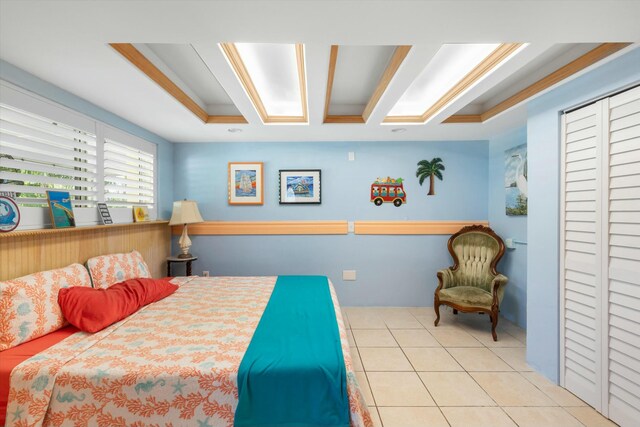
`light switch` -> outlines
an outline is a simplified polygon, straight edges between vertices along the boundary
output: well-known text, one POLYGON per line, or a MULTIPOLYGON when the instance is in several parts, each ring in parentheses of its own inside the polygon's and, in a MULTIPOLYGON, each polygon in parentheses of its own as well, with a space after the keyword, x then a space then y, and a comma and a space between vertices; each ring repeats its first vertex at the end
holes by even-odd
POLYGON ((349 152, 348 155, 348 160, 351 161, 355 161, 355 152, 349 152))
POLYGON ((355 281, 356 279, 356 270, 343 270, 343 280, 346 281, 355 281))

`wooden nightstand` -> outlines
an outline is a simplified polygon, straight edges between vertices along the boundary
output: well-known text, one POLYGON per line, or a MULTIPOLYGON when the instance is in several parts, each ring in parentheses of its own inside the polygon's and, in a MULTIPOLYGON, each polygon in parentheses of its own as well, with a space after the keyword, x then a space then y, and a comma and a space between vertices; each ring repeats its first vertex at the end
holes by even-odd
POLYGON ((192 269, 192 262, 198 259, 198 257, 183 258, 173 257, 167 257, 166 262, 167 260, 167 276, 171 278, 171 263, 186 263, 186 275, 191 277, 192 269))

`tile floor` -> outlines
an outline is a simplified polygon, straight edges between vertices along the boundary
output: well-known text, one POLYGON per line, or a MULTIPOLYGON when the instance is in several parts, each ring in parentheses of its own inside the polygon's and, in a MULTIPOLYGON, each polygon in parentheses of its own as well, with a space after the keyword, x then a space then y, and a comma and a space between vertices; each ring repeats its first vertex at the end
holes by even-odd
POLYGON ((525 362, 525 331, 504 319, 499 319, 497 343, 492 340, 489 321, 487 315, 465 314, 453 315, 449 309, 441 308, 441 322, 437 328, 433 326, 434 313, 432 308, 373 308, 345 307, 343 311, 357 378, 377 427, 452 427, 465 426, 482 427, 521 426, 570 427, 575 426, 598 427, 611 427, 616 426, 568 391, 552 383, 532 370, 525 362))

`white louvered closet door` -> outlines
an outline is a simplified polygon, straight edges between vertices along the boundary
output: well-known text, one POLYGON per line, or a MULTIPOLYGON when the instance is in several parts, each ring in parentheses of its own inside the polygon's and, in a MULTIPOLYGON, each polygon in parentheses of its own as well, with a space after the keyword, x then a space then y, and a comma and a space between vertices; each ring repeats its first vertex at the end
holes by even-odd
POLYGON ((564 115, 562 154, 561 271, 561 382, 565 387, 623 427, 638 425, 640 418, 640 86, 564 115))
POLYGON ((564 115, 563 174, 563 202, 564 212, 562 224, 562 248, 564 256, 561 264, 562 304, 563 326, 561 330, 561 347, 563 351, 561 366, 565 387, 597 409, 600 409, 601 372, 602 368, 600 349, 601 345, 600 323, 602 280, 600 261, 602 255, 600 231, 601 225, 600 213, 601 159, 602 113, 600 103, 564 115))
POLYGON ((638 425, 640 421, 640 86, 603 101, 609 105, 609 186, 608 284, 608 313, 603 313, 608 319, 609 364, 608 369, 609 390, 608 397, 609 418, 624 426, 638 425))

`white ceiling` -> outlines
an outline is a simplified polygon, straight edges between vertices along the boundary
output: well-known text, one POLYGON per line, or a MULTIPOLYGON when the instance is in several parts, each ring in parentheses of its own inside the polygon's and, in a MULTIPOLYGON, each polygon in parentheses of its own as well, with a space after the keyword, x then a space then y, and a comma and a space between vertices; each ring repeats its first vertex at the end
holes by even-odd
MULTIPOLYGON (((497 0, 390 1, 268 1, 144 0, 112 1, 0 0, 0 58, 172 141, 181 142, 236 141, 426 140, 482 139, 523 124, 526 117, 525 106, 518 107, 483 124, 440 124, 443 120, 477 99, 491 103, 490 97, 480 98, 502 81, 559 43, 640 42, 640 1, 497 0), (407 126, 407 131, 400 134, 390 133, 391 126, 380 125, 385 116, 444 43, 495 43, 499 42, 526 42, 530 45, 510 61, 458 97, 425 125, 407 126), (305 43, 309 125, 263 125, 245 92, 220 51, 211 47, 222 42, 305 43), (110 47, 108 43, 161 44, 193 45, 208 68, 213 70, 222 90, 249 123, 245 125, 220 125, 204 124, 110 47), (322 124, 331 44, 355 46, 414 45, 365 124, 322 124), (242 127, 243 132, 230 134, 227 128, 242 127)), ((228 101, 219 101, 219 89, 203 90, 191 82, 192 95, 212 110, 228 101)), ((189 71, 178 69, 172 71, 175 77, 187 80, 189 71)))

